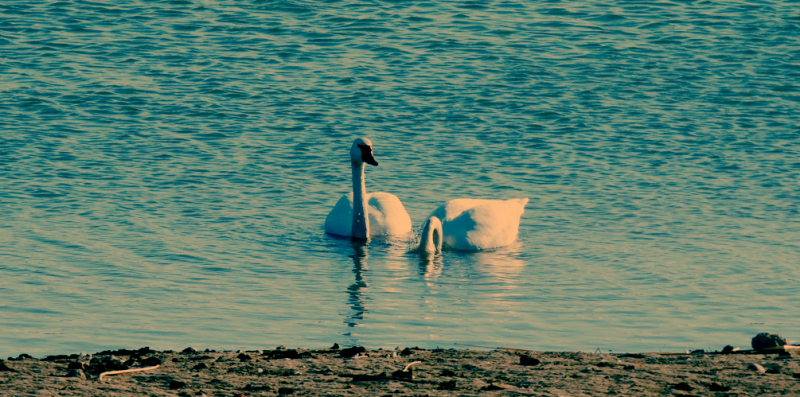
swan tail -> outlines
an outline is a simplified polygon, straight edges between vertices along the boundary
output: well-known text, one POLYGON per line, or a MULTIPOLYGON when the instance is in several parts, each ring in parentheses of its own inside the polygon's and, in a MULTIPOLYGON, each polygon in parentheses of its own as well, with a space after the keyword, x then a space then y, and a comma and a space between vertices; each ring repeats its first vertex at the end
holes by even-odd
POLYGON ((436 216, 432 216, 428 218, 423 226, 419 249, 419 251, 427 253, 433 253, 440 252, 442 249, 443 234, 441 221, 436 216))

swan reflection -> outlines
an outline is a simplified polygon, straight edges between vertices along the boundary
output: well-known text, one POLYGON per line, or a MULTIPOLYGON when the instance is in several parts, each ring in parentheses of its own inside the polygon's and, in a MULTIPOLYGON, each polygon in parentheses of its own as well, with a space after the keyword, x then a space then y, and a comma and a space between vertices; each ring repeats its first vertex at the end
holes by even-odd
POLYGON ((352 240, 351 242, 354 252, 351 256, 354 264, 353 272, 355 276, 355 280, 347 289, 349 295, 348 299, 352 312, 344 321, 350 327, 356 327, 363 321, 364 315, 367 311, 365 304, 365 299, 362 295, 362 289, 368 288, 367 284, 364 280, 364 274, 367 270, 368 249, 367 251, 368 244, 366 241, 352 240))

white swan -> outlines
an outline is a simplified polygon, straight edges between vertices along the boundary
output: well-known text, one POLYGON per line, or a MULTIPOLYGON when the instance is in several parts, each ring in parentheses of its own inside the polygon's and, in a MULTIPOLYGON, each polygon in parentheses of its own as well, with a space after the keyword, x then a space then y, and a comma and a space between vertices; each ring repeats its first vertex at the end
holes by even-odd
POLYGON ((411 220, 403 205, 397 197, 391 194, 382 192, 366 193, 364 174, 365 163, 377 166, 378 162, 373 158, 371 141, 366 138, 359 138, 354 141, 350 151, 352 170, 353 192, 345 195, 338 201, 327 217, 325 223, 325 229, 327 233, 361 239, 381 235, 396 235, 409 233, 412 227, 411 220))
POLYGON ((431 253, 439 251, 444 247, 460 250, 481 250, 501 247, 513 243, 517 238, 520 219, 528 199, 495 200, 469 199, 458 199, 452 200, 434 210, 423 225, 419 250, 425 252, 431 253))

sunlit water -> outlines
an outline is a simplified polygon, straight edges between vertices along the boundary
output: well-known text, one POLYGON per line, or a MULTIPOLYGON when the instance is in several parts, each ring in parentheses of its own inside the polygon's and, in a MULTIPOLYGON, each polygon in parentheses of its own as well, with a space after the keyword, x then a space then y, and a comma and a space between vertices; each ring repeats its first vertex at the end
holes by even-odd
POLYGON ((566 2, 488 1, 249 1, 178 1, 109 3, 81 1, 34 2, 4 1, 0 9, 0 356, 27 353, 37 355, 147 346, 158 349, 344 345, 454 347, 456 343, 548 350, 650 351, 749 345, 750 336, 765 330, 798 339, 800 135, 800 7, 789 1, 566 2), (367 190, 392 192, 403 201, 417 229, 433 208, 452 198, 530 198, 515 245, 481 253, 446 252, 430 261, 410 252, 413 236, 360 244, 323 234, 324 217, 350 185, 349 146, 357 135, 371 138, 380 166, 367 169, 367 190))

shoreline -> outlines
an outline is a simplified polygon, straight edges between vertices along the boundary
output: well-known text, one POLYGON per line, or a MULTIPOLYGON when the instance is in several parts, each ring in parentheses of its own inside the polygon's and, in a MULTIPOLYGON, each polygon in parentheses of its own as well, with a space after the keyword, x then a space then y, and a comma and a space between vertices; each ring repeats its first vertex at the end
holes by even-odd
POLYGON ((451 396, 470 395, 593 396, 598 395, 685 396, 800 395, 800 354, 795 350, 774 354, 750 351, 746 354, 692 353, 656 353, 596 354, 580 352, 531 352, 512 349, 475 350, 405 348, 393 350, 367 350, 362 347, 318 349, 288 349, 281 347, 270 350, 224 351, 185 349, 181 351, 157 351, 148 349, 104 351, 90 355, 59 355, 37 358, 24 355, 0 362, 0 394, 16 395, 31 394, 50 396, 254 396, 299 395, 365 396, 380 395, 451 396), (138 372, 123 372, 136 368, 138 372))

